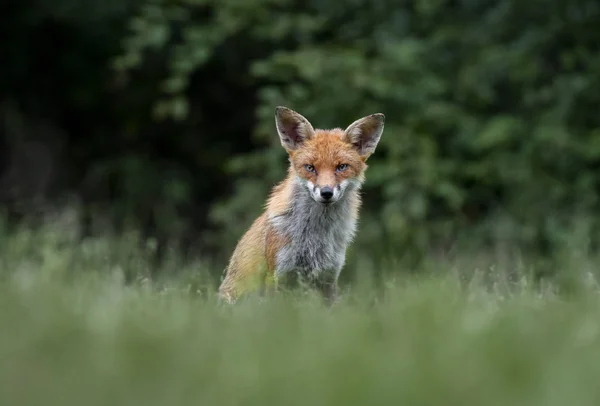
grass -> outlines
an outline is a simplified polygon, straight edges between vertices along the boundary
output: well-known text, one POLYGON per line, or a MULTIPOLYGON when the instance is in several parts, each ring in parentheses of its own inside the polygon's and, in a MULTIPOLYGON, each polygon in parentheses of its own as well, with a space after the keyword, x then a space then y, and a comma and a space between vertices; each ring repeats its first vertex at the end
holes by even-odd
MULTIPOLYGON (((474 270, 466 282, 457 276, 455 263, 442 263, 436 276, 388 278, 382 288, 374 291, 366 281, 351 285, 335 308, 326 309, 312 295, 298 293, 260 299, 253 297, 233 307, 218 304, 211 281, 203 279, 202 264, 190 265, 177 275, 154 284, 143 277, 146 264, 143 253, 136 252, 128 242, 99 240, 78 244, 56 231, 40 232, 23 231, 14 235, 1 235, 4 242, 0 247, 0 405, 220 405, 545 405, 596 405, 600 400, 600 303, 594 278, 589 274, 575 294, 563 295, 552 285, 535 286, 524 276, 503 284, 486 281, 474 270), (123 273, 129 269, 142 276, 130 284, 123 283, 123 273)), ((571 267, 588 269, 593 263, 571 263, 571 267)))

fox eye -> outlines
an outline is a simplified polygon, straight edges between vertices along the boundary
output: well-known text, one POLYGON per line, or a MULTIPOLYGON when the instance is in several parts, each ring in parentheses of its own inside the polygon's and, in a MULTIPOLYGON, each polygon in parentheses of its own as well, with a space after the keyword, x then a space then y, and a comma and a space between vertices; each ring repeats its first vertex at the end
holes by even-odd
POLYGON ((341 164, 337 166, 336 170, 337 172, 341 172, 345 171, 348 167, 348 164, 341 164))
POLYGON ((310 172, 315 172, 315 170, 314 166, 309 164, 305 164, 304 166, 307 171, 310 172))

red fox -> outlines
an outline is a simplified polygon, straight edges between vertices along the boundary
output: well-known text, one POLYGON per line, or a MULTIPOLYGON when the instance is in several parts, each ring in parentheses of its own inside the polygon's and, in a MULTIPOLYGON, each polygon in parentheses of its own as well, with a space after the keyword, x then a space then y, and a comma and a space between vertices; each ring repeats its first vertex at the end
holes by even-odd
POLYGON ((273 188, 265 209, 239 241, 232 255, 219 289, 219 298, 233 304, 242 294, 268 285, 276 286, 279 281, 293 274, 302 278, 321 293, 328 303, 332 303, 337 295, 337 281, 345 261, 346 249, 355 236, 359 210, 361 203, 359 191, 364 179, 367 158, 374 152, 383 132, 385 116, 379 113, 370 115, 355 121, 344 130, 338 128, 330 130, 315 129, 303 115, 285 107, 276 107, 275 112, 275 124, 282 145, 289 155, 290 164, 287 178, 273 188))

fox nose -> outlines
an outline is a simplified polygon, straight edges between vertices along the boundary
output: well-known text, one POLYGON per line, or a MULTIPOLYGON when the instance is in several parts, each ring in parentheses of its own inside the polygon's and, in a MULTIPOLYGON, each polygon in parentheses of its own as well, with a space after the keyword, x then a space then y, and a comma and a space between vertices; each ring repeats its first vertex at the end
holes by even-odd
POLYGON ((334 193, 332 188, 328 186, 324 186, 326 187, 321 188, 320 193, 321 197, 324 199, 328 200, 332 198, 334 193))

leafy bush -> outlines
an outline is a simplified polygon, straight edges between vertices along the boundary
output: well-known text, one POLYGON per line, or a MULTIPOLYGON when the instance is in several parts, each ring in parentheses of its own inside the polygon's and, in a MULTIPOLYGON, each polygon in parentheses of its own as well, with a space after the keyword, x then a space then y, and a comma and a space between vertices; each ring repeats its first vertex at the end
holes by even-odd
MULTIPOLYGON (((351 2, 271 0, 155 0, 141 3, 132 17, 129 10, 112 7, 111 24, 129 18, 129 29, 119 49, 108 23, 93 26, 99 33, 69 52, 104 44, 106 63, 111 58, 113 73, 88 61, 81 71, 114 75, 117 90, 109 92, 98 86, 85 87, 91 98, 102 96, 103 103, 91 105, 99 113, 85 116, 98 130, 83 138, 80 127, 65 124, 72 138, 67 147, 75 175, 67 188, 85 191, 86 208, 106 210, 116 217, 133 218, 161 241, 182 239, 223 263, 237 239, 260 210, 269 188, 284 176, 285 156, 274 133, 273 106, 283 104, 300 111, 319 127, 345 126, 359 116, 375 112, 386 113, 386 130, 376 154, 370 159, 359 238, 351 254, 350 265, 367 255, 418 260, 433 252, 443 252, 462 241, 472 248, 511 246, 530 253, 552 253, 571 229, 582 225, 591 248, 597 243, 599 202, 600 122, 597 113, 600 79, 599 32, 600 6, 594 0, 527 2, 514 0, 457 2, 422 0, 410 3, 385 0, 356 0, 351 2)), ((79 115, 74 98, 59 101, 79 115)), ((77 33, 92 33, 90 26, 70 27, 77 33)))

